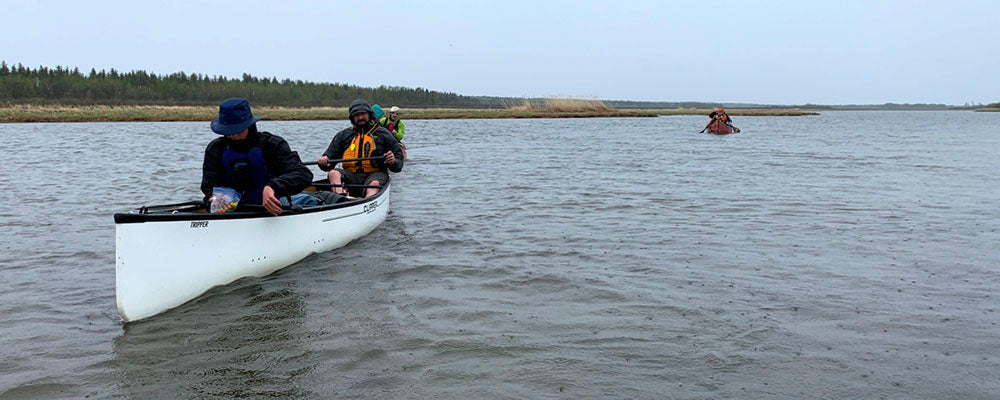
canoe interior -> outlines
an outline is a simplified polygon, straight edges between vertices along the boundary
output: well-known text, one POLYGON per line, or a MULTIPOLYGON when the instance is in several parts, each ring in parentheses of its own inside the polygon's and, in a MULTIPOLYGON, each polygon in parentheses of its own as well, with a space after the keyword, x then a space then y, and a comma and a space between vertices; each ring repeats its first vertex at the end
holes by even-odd
POLYGON ((717 121, 709 127, 708 132, 714 134, 728 134, 732 133, 732 128, 727 125, 722 123, 721 121, 717 121))
POLYGON ((279 216, 273 216, 265 211, 242 211, 218 214, 206 213, 199 201, 140 208, 145 213, 116 214, 115 235, 115 294, 118 311, 124 321, 137 321, 179 306, 196 298, 212 288, 249 276, 263 277, 288 266, 312 254, 326 252, 339 248, 369 233, 381 224, 388 214, 391 189, 388 183, 373 197, 321 206, 289 208, 279 216))
MULTIPOLYGON (((162 205, 144 206, 131 210, 126 213, 114 213, 115 224, 148 222, 157 221, 206 220, 253 218, 268 217, 272 216, 260 205, 241 206, 236 212, 208 214, 202 202, 196 201, 162 205)), ((385 193, 385 188, 390 187, 391 177, 376 194, 368 198, 348 197, 348 201, 334 204, 304 207, 300 206, 288 207, 283 207, 283 213, 277 217, 322 211, 352 206, 370 202, 379 198, 385 193)), ((328 187, 309 186, 303 192, 329 191, 328 187)), ((315 180, 313 184, 328 184, 327 180, 315 180)))

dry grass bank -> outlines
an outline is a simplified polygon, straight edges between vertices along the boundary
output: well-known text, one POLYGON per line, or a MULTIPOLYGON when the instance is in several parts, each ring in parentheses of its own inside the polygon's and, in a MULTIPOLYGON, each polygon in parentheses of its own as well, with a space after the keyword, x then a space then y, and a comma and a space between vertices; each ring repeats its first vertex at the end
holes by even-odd
POLYGON ((517 102, 504 104, 505 109, 513 111, 527 112, 531 111, 564 112, 608 112, 617 111, 615 108, 608 105, 602 101, 595 99, 561 98, 545 98, 537 100, 523 99, 517 102))
MULTIPOLYGON (((800 116, 819 115, 819 113, 811 111, 805 111, 795 108, 793 109, 726 109, 726 113, 731 116, 800 116)), ((677 115, 702 115, 707 117, 714 109, 678 108, 680 109, 640 109, 639 111, 656 115, 668 116, 677 115)))
MULTIPOLYGON (((101 122, 124 121, 209 121, 217 116, 218 108, 214 106, 199 107, 195 106, 44 106, 24 105, 0 107, 0 122, 101 122)), ((473 119, 498 118, 631 117, 656 116, 652 114, 633 110, 574 108, 565 106, 556 108, 540 108, 536 107, 522 108, 491 109, 427 108, 405 108, 402 113, 403 119, 473 119)), ((294 108, 276 107, 253 107, 254 113, 263 117, 267 120, 345 120, 347 116, 347 107, 333 107, 294 108)))
MULTIPOLYGON (((417 108, 404 108, 402 114, 403 119, 473 119, 496 118, 571 118, 594 117, 654 117, 662 115, 708 115, 712 110, 704 109, 614 109, 599 101, 571 99, 548 99, 542 104, 515 104, 503 109, 417 108)), ((218 110, 216 106, 56 106, 17 105, 13 106, 0 106, 0 122, 8 123, 19 122, 102 122, 125 121, 209 121, 216 117, 218 110)), ((293 108, 279 107, 253 107, 254 113, 268 120, 343 120, 347 118, 347 108, 337 107, 293 108)), ((727 111, 734 116, 784 116, 815 115, 815 113, 792 109, 764 109, 758 110, 735 109, 727 111)))

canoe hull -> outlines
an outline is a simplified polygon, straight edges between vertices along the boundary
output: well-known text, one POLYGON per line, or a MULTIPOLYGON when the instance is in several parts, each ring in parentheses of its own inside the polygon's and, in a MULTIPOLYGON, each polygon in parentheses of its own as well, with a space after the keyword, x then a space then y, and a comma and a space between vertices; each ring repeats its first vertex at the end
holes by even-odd
POLYGON ((265 276, 315 253, 333 250, 369 233, 385 220, 389 207, 389 187, 385 187, 376 199, 352 206, 314 212, 284 214, 280 216, 236 219, 192 219, 131 223, 116 223, 116 297, 118 310, 124 321, 134 321, 155 315, 188 302, 215 286, 227 284, 241 278, 265 276))
POLYGON ((720 122, 714 122, 708 129, 709 133, 721 135, 728 134, 732 133, 733 131, 731 127, 727 125, 720 122))

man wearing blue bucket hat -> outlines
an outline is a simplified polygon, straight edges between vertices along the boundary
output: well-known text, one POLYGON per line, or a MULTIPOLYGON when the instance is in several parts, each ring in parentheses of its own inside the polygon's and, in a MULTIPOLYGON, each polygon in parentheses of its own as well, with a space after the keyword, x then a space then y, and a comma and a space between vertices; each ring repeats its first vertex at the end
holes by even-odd
POLYGON ((208 200, 216 187, 226 187, 234 189, 242 195, 239 204, 261 205, 273 215, 281 214, 282 198, 290 198, 292 204, 299 204, 298 198, 309 195, 295 195, 311 184, 313 174, 301 161, 297 153, 292 151, 284 139, 268 132, 258 131, 256 123, 262 119, 251 112, 248 100, 240 98, 228 98, 220 104, 218 117, 211 122, 211 131, 223 136, 213 140, 206 148, 201 189, 208 200))

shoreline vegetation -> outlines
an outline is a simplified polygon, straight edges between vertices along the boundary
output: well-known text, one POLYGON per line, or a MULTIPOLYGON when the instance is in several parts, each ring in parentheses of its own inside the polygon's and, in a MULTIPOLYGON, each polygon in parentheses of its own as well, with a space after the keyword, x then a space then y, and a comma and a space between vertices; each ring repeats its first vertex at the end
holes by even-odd
MULTIPOLYGON (((0 123, 53 122, 159 122, 182 121, 210 121, 218 116, 218 106, 102 106, 28 105, 0 106, 0 123)), ((577 118, 600 117, 648 117, 686 115, 708 116, 712 109, 688 108, 666 109, 618 109, 605 106, 601 107, 594 105, 588 100, 578 100, 587 104, 573 106, 563 99, 554 101, 561 105, 537 106, 517 106, 495 109, 457 108, 404 108, 401 115, 404 120, 431 119, 489 119, 512 118, 577 118)), ((283 107, 253 106, 254 113, 267 120, 276 121, 330 120, 347 120, 347 107, 283 107)), ((795 116, 818 115, 818 113, 796 109, 730 109, 726 112, 733 116, 795 116)))
POLYGON ((1000 112, 1000 102, 996 102, 998 103, 994 103, 988 104, 982 107, 977 108, 975 111, 980 112, 1000 112))
POLYGON ((968 104, 960 108, 943 104, 863 104, 841 105, 798 104, 778 105, 746 103, 681 101, 677 102, 610 100, 559 97, 525 98, 463 95, 426 89, 395 86, 364 87, 341 83, 328 83, 255 76, 245 72, 240 78, 194 73, 157 74, 141 70, 124 71, 91 69, 85 72, 76 67, 29 67, 0 60, 0 123, 33 122, 190 121, 206 121, 215 118, 219 102, 228 97, 246 97, 260 116, 272 120, 346 120, 346 109, 332 105, 345 105, 359 97, 382 105, 403 107, 403 119, 557 118, 606 117, 649 117, 679 115, 708 115, 713 107, 724 107, 732 116, 792 116, 815 115, 824 111, 853 110, 955 110, 1000 111, 1000 104, 968 104))

